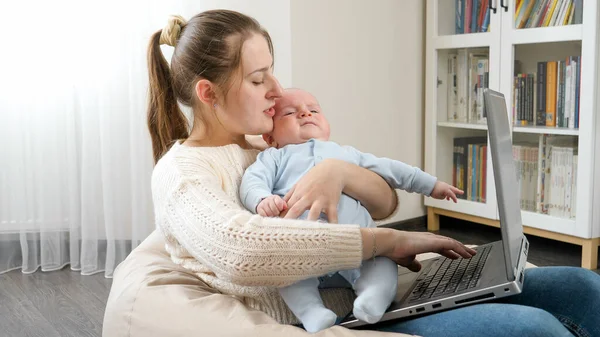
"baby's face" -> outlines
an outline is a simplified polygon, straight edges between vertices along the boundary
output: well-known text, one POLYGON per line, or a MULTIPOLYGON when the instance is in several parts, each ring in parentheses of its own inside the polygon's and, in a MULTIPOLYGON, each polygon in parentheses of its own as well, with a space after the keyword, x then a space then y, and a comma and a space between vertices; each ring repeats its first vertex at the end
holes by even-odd
POLYGON ((274 128, 272 132, 264 137, 268 144, 279 148, 291 144, 298 144, 303 143, 313 138, 325 141, 329 140, 330 132, 329 124, 323 114, 320 106, 316 99, 312 95, 305 91, 297 89, 289 89, 284 91, 282 97, 277 100, 275 107, 275 114, 273 118, 273 122, 274 128))

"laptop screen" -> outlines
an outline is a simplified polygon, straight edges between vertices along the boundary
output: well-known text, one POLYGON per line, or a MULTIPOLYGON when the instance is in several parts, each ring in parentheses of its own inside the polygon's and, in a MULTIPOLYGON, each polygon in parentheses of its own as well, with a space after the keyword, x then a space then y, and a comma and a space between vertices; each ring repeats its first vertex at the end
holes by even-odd
POLYGON ((516 170, 512 154, 512 142, 505 98, 503 94, 489 89, 484 89, 484 101, 487 114, 487 121, 493 169, 503 242, 504 252, 507 263, 507 275, 510 280, 514 280, 520 251, 523 234, 516 170))

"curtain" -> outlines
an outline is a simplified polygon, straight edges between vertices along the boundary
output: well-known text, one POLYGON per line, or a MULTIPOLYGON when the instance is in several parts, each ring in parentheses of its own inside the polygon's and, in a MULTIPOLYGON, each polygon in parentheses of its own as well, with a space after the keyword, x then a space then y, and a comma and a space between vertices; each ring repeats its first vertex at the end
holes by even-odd
POLYGON ((171 11, 155 3, 103 1, 91 1, 15 2, 0 9, 0 31, 4 32, 0 57, 1 76, 0 87, 0 245, 0 273, 15 269, 27 273, 60 269, 67 265, 85 275, 101 272, 107 277, 111 277, 115 268, 154 228, 150 183, 153 164, 150 139, 145 122, 147 84, 146 49, 150 34, 162 27, 171 11))
MULTIPOLYGON (((76 1, 72 0, 42 1, 19 1, 13 0, 0 3, 0 30, 3 34, 0 43, 0 273, 19 268, 24 273, 55 270, 67 266, 86 275, 103 272, 106 277, 111 277, 117 265, 155 229, 150 184, 153 163, 150 138, 146 126, 147 79, 146 50, 151 34, 164 27, 170 14, 178 14, 188 19, 195 14, 211 8, 229 8, 249 14, 271 27, 275 37, 289 38, 289 1, 269 0, 205 0, 153 1, 131 0, 76 1)), ((173 48, 163 45, 163 53, 169 61, 173 48)), ((289 70, 290 58, 284 57, 284 70, 289 70)), ((282 51, 290 52, 287 44, 282 51)))

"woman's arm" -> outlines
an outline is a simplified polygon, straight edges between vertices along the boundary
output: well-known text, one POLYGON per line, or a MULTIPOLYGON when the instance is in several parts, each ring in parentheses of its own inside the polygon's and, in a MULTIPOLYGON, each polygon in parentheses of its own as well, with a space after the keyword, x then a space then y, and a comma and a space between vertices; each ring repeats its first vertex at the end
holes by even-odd
POLYGON ((316 220, 321 212, 327 213, 329 222, 337 223, 337 206, 342 192, 360 201, 370 213, 372 218, 379 219, 389 216, 397 207, 397 197, 395 191, 378 175, 368 170, 342 160, 332 159, 326 159, 313 168, 297 182, 284 198, 289 208, 285 217, 295 219, 305 211, 309 209, 308 220, 316 220))
POLYGON ((378 220, 386 218, 392 214, 398 206, 398 201, 396 192, 381 176, 369 170, 353 164, 341 161, 335 165, 339 165, 343 171, 345 180, 344 185, 343 192, 348 195, 357 200, 368 210, 373 219, 378 220))
POLYGON ((269 286, 280 287, 289 285, 306 278, 322 275, 334 271, 359 267, 362 260, 362 240, 359 225, 329 224, 292 219, 270 218, 255 215, 241 207, 234 197, 224 191, 220 179, 212 170, 209 164, 198 164, 167 168, 163 162, 160 174, 153 174, 153 195, 155 199, 155 214, 159 226, 179 243, 190 254, 204 266, 216 274, 219 279, 246 286, 269 286))

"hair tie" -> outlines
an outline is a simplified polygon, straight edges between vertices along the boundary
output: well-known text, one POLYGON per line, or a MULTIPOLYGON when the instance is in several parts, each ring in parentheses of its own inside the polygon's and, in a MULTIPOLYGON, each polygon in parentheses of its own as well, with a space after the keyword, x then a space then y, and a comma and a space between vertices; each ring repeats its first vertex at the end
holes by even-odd
POLYGON ((173 15, 169 17, 167 25, 162 30, 160 37, 159 44, 166 44, 170 46, 175 47, 180 36, 181 31, 185 26, 188 22, 181 16, 177 15, 173 15))

